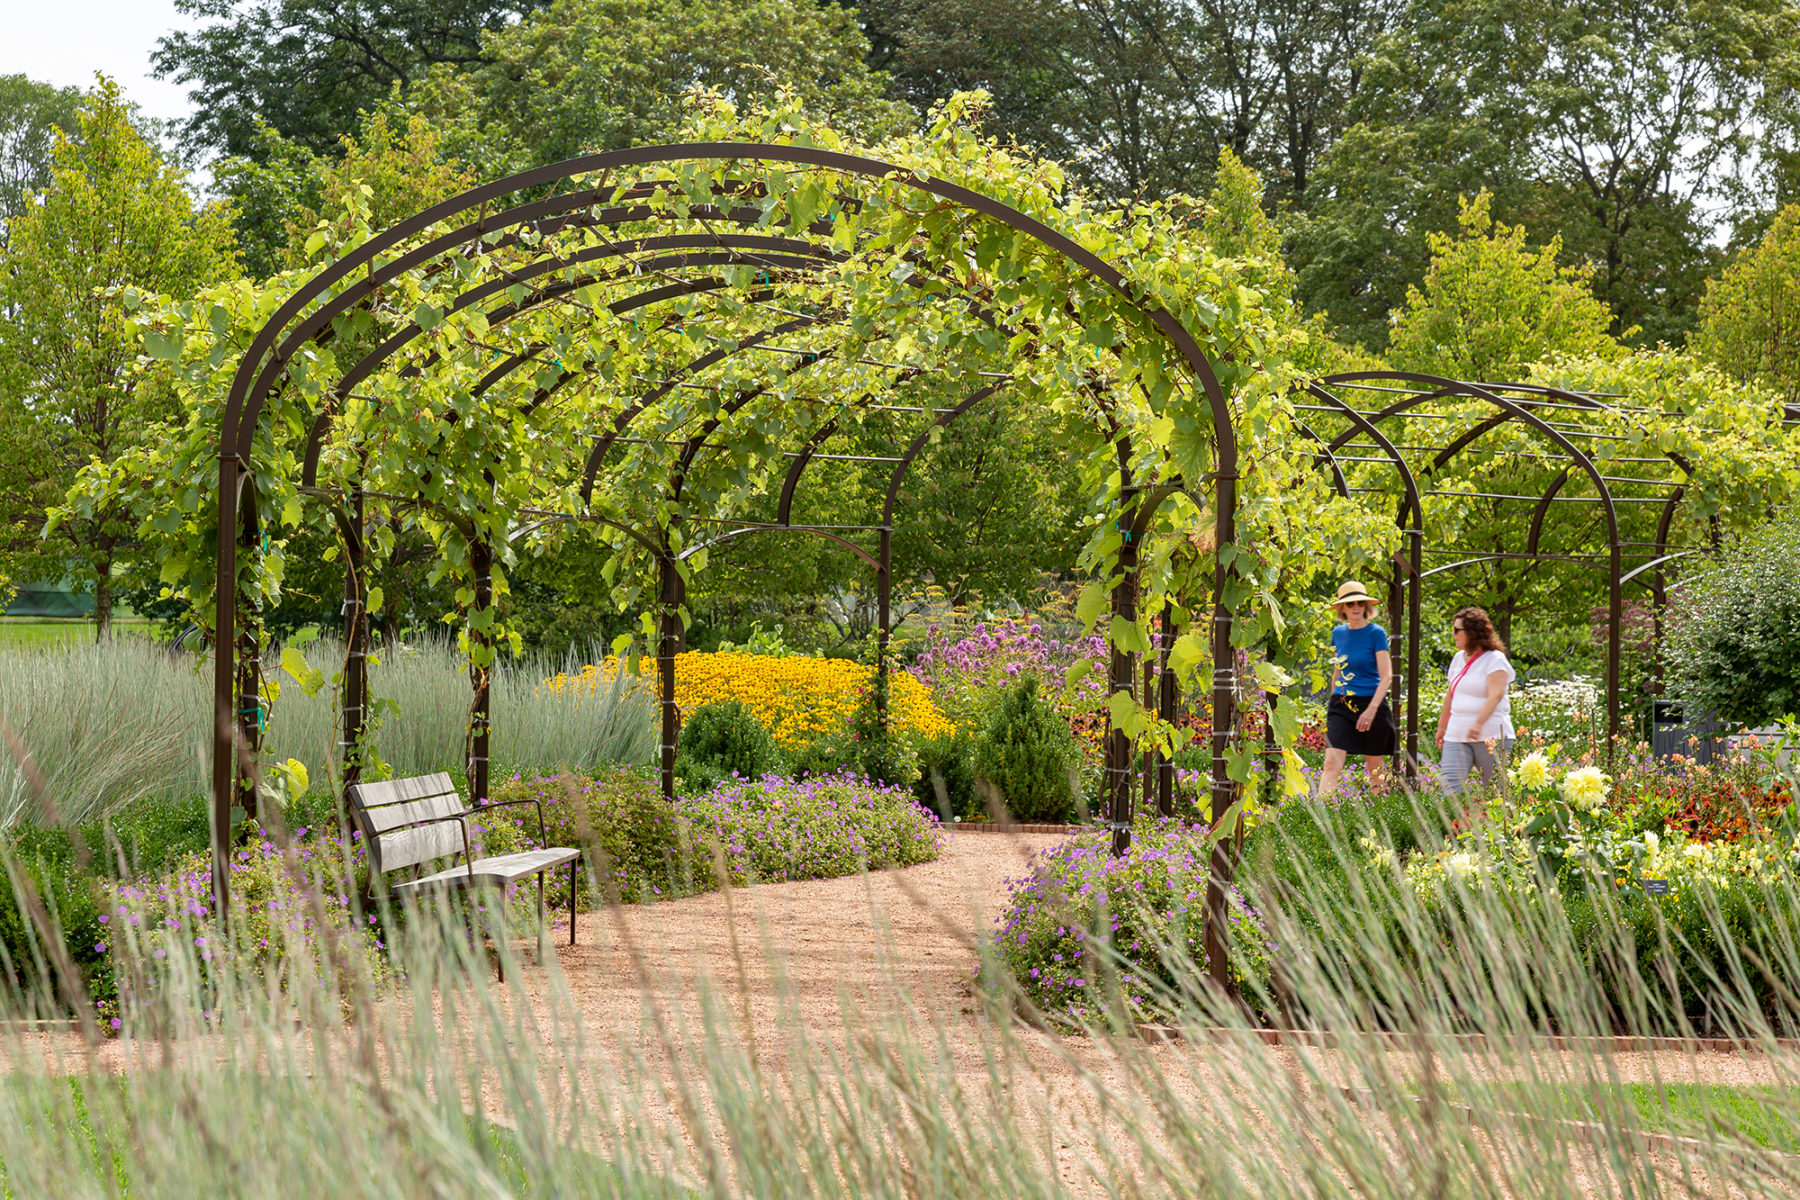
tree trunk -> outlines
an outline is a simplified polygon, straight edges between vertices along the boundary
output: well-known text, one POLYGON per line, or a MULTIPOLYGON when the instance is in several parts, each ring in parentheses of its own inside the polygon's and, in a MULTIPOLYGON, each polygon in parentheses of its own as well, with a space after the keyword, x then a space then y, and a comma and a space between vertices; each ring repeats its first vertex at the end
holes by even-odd
POLYGON ((112 635, 111 624, 113 599, 110 573, 112 564, 110 558, 97 567, 95 605, 96 643, 103 643, 109 641, 112 635))

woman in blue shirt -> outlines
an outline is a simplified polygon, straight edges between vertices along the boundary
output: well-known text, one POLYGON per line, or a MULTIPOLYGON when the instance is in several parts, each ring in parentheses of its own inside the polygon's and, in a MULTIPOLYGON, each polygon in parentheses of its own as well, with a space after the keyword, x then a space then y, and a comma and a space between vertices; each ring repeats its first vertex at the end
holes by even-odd
POLYGON ((1327 750, 1318 792, 1322 798, 1336 791, 1348 754, 1362 754, 1371 789, 1383 785, 1386 760, 1396 750, 1397 730, 1387 699, 1393 678, 1387 633, 1369 620, 1377 604, 1358 581, 1343 583, 1331 605, 1343 622, 1334 628, 1331 635, 1334 651, 1332 686, 1327 717, 1327 750))

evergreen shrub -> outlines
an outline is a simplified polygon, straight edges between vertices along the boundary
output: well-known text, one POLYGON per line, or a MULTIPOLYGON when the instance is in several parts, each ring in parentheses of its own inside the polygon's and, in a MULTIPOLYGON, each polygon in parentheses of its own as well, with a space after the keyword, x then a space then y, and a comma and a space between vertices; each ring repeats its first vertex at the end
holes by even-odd
POLYGON ((996 790, 1011 819, 1022 822, 1055 822, 1067 819, 1073 798, 1071 776, 1077 766, 1079 753, 1068 724, 1039 697, 1037 678, 1027 676, 1007 693, 977 744, 974 766, 978 779, 996 790))
POLYGON ((954 817, 966 819, 984 816, 986 809, 977 784, 973 761, 975 739, 960 729, 922 741, 919 747, 920 775, 913 785, 913 792, 920 804, 938 813, 941 819, 946 821, 954 817))
POLYGON ((688 715, 678 739, 676 771, 692 791, 703 791, 734 774, 745 779, 757 779, 784 766, 782 754, 769 730, 742 702, 733 699, 700 705, 688 715))

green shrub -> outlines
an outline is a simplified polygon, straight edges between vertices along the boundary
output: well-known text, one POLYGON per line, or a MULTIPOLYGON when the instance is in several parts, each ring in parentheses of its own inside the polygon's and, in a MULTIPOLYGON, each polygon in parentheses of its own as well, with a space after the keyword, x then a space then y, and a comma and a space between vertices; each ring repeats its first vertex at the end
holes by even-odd
POLYGON ((884 719, 883 710, 888 708, 888 679, 877 671, 871 687, 863 692, 850 722, 851 756, 844 765, 859 770, 863 776, 875 783, 910 788, 920 777, 920 759, 917 749, 907 737, 894 733, 891 720, 884 719))
POLYGON ((1666 681, 1671 693, 1697 714, 1709 714, 1731 723, 1759 726, 1800 710, 1800 640, 1793 633, 1800 625, 1800 517, 1791 516, 1733 544, 1711 564, 1690 569, 1673 595, 1673 614, 1664 622, 1666 681))
MULTIPOLYGON (((491 788, 495 803, 535 799, 542 804, 549 845, 582 848, 588 869, 578 871, 578 904, 594 904, 592 872, 608 870, 607 891, 630 903, 694 893, 713 887, 712 869, 673 805, 663 798, 656 779, 625 767, 591 777, 568 774, 516 774, 491 788)), ((509 853, 540 847, 537 805, 519 804, 487 809, 476 822, 472 834, 487 855, 509 853)), ((567 873, 559 871, 546 877, 546 904, 567 907, 567 873)))
POLYGON ((1078 751, 1068 724, 1039 699, 1037 678, 1028 676, 1008 692, 977 744, 974 762, 976 777, 997 791, 1011 818, 1023 822, 1052 822, 1066 819, 1073 801, 1071 775, 1078 761, 1078 751))
POLYGON ((770 732, 740 701, 728 699, 699 706, 688 714, 678 739, 676 771, 692 791, 703 791, 732 776, 754 780, 783 767, 782 755, 770 732))
POLYGON ((105 961, 100 882, 70 860, 38 851, 17 856, 9 850, 0 866, 5 867, 0 879, 0 966, 5 973, 7 991, 27 1004, 37 1001, 52 1011, 67 1011, 67 992, 58 979, 54 949, 43 942, 43 932, 20 900, 27 885, 34 890, 55 935, 59 936, 80 978, 81 987, 91 996, 110 996, 110 972, 105 961))
POLYGON ((954 817, 966 819, 985 816, 986 809, 978 788, 973 762, 974 740, 963 731, 956 730, 924 741, 919 747, 920 775, 913 785, 913 792, 919 803, 937 813, 941 820, 947 821, 954 817))

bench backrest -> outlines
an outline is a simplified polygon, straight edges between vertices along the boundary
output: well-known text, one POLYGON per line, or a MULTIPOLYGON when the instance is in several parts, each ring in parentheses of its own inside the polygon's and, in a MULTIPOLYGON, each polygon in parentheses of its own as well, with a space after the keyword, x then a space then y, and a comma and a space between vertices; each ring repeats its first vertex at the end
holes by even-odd
POLYGON ((467 851, 460 823, 448 821, 418 827, 418 822, 468 811, 450 776, 442 772, 430 775, 351 785, 346 792, 351 814, 367 846, 372 868, 380 874, 467 851))

